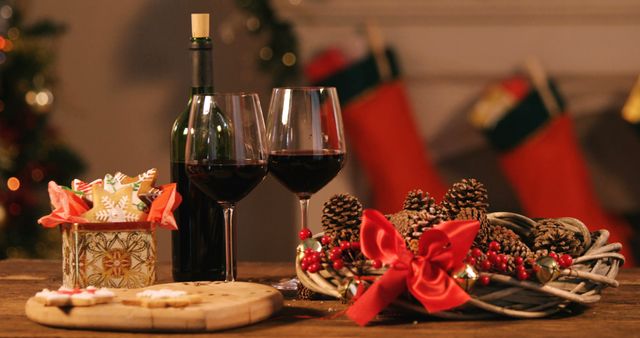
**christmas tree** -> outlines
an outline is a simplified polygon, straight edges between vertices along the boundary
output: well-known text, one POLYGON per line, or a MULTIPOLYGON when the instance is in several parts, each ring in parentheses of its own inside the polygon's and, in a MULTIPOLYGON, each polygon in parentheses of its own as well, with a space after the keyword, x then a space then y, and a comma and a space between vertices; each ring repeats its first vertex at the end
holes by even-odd
POLYGON ((51 67, 54 60, 54 50, 56 39, 63 31, 63 25, 47 20, 26 24, 15 1, 0 1, 0 259, 11 257, 50 257, 59 251, 58 231, 44 229, 36 223, 38 218, 50 211, 46 184, 51 180, 65 184, 82 172, 85 163, 61 141, 57 132, 49 122, 54 100, 52 89, 54 78, 51 67))

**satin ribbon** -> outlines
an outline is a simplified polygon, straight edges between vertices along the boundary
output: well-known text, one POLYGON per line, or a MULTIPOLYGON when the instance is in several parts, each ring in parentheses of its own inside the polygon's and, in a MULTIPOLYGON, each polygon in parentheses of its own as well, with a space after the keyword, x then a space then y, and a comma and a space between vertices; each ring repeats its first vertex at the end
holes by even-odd
POLYGON ((405 241, 392 224, 377 210, 364 210, 360 232, 362 253, 371 260, 379 260, 389 267, 386 273, 373 283, 355 302, 347 311, 347 316, 363 327, 407 289, 424 307, 428 312, 433 313, 457 307, 468 301, 471 297, 450 277, 449 272, 461 266, 479 229, 479 221, 449 221, 441 223, 423 233, 419 240, 419 250, 417 256, 406 248, 405 241))

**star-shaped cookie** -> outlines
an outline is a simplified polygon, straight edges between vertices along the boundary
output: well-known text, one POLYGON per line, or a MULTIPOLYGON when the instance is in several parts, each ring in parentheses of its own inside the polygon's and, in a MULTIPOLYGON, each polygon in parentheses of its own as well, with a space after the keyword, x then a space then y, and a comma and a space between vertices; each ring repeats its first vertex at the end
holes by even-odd
POLYGON ((92 187, 93 203, 93 208, 87 211, 83 216, 90 222, 129 222, 142 221, 146 219, 147 214, 140 210, 131 201, 133 190, 132 186, 126 186, 122 187, 113 193, 105 190, 102 184, 97 184, 92 187))

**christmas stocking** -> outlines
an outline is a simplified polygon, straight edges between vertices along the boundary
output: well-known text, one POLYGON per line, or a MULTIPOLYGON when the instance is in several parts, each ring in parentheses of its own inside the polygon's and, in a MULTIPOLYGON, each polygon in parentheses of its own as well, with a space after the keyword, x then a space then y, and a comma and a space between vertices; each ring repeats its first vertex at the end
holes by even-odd
MULTIPOLYGON (((476 106, 472 116, 475 122, 483 127, 490 141, 500 152, 500 166, 508 180, 512 185, 526 213, 534 217, 575 217, 584 222, 591 231, 604 228, 610 231, 610 242, 619 242, 623 244, 623 253, 627 259, 626 267, 633 265, 633 258, 628 241, 631 237, 632 228, 622 220, 606 213, 600 204, 594 192, 585 161, 579 147, 571 118, 566 115, 552 116, 547 110, 540 95, 524 77, 514 77, 489 90, 484 98, 476 106)), ((564 106, 556 90, 552 87, 552 92, 562 111, 564 106)))
MULTIPOLYGON (((345 131, 350 141, 350 145, 358 158, 370 182, 373 193, 375 207, 383 212, 389 213, 399 210, 408 191, 414 189, 422 189, 437 198, 443 197, 446 189, 433 164, 417 128, 403 82, 397 78, 399 73, 392 53, 387 51, 386 56, 390 62, 393 79, 385 82, 381 81, 374 57, 370 55, 363 60, 316 82, 316 85, 331 86, 337 87, 341 102, 345 131)), ((314 74, 329 74, 326 68, 322 71, 316 70, 314 74)), ((327 67, 326 57, 325 62, 316 64, 319 67, 327 67)), ((306 68, 309 75, 309 68, 315 67, 313 62, 306 68)))

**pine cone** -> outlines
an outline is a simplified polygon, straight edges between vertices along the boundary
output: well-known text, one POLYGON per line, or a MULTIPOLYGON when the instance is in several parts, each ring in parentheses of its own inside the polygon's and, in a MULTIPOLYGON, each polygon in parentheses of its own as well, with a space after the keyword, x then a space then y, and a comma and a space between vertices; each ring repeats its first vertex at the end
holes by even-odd
POLYGON ((301 283, 299 282, 298 281, 296 293, 296 298, 300 300, 312 300, 317 298, 320 294, 317 293, 308 288, 301 283))
POLYGON ((500 252, 514 257, 519 256, 525 258, 531 257, 532 253, 531 249, 527 246, 515 232, 509 229, 502 226, 497 225, 492 227, 491 232, 489 236, 489 242, 486 243, 487 247, 491 241, 495 241, 499 243, 501 248, 500 252))
POLYGON ((346 228, 347 229, 342 229, 336 232, 334 232, 335 236, 334 238, 333 236, 334 241, 334 245, 339 245, 340 241, 355 242, 359 242, 359 230, 358 228, 354 229, 346 228))
POLYGON ((576 256, 582 253, 584 249, 584 245, 582 235, 570 230, 566 229, 561 222, 553 219, 543 219, 538 222, 536 227, 532 233, 533 239, 533 248, 535 251, 544 249, 559 254, 568 254, 574 256, 576 256))
POLYGON ((424 232, 443 221, 443 218, 439 210, 441 210, 435 205, 430 208, 431 212, 425 210, 419 211, 403 210, 395 214, 389 215, 387 217, 405 239, 407 244, 411 244, 411 240, 418 240, 424 232))
POLYGON ((484 212, 478 209, 472 208, 462 208, 458 214, 456 215, 455 220, 476 220, 480 222, 480 227, 478 232, 474 241, 474 247, 479 247, 484 251, 488 247, 489 239, 491 231, 491 227, 489 222, 484 212))
POLYGON ((348 229, 359 231, 359 226, 361 222, 362 210, 362 205, 357 198, 348 194, 337 194, 324 204, 322 219, 322 224, 325 234, 335 238, 335 235, 339 235, 341 230, 348 229))
POLYGON ((443 199, 442 206, 448 215, 450 219, 455 218, 462 208, 474 208, 486 213, 488 209, 488 196, 487 191, 483 184, 475 179, 471 178, 469 179, 464 179, 456 183, 448 190, 443 199))
POLYGON ((427 193, 419 189, 417 189, 409 192, 406 197, 403 206, 403 210, 419 211, 428 210, 436 205, 435 200, 427 193))

